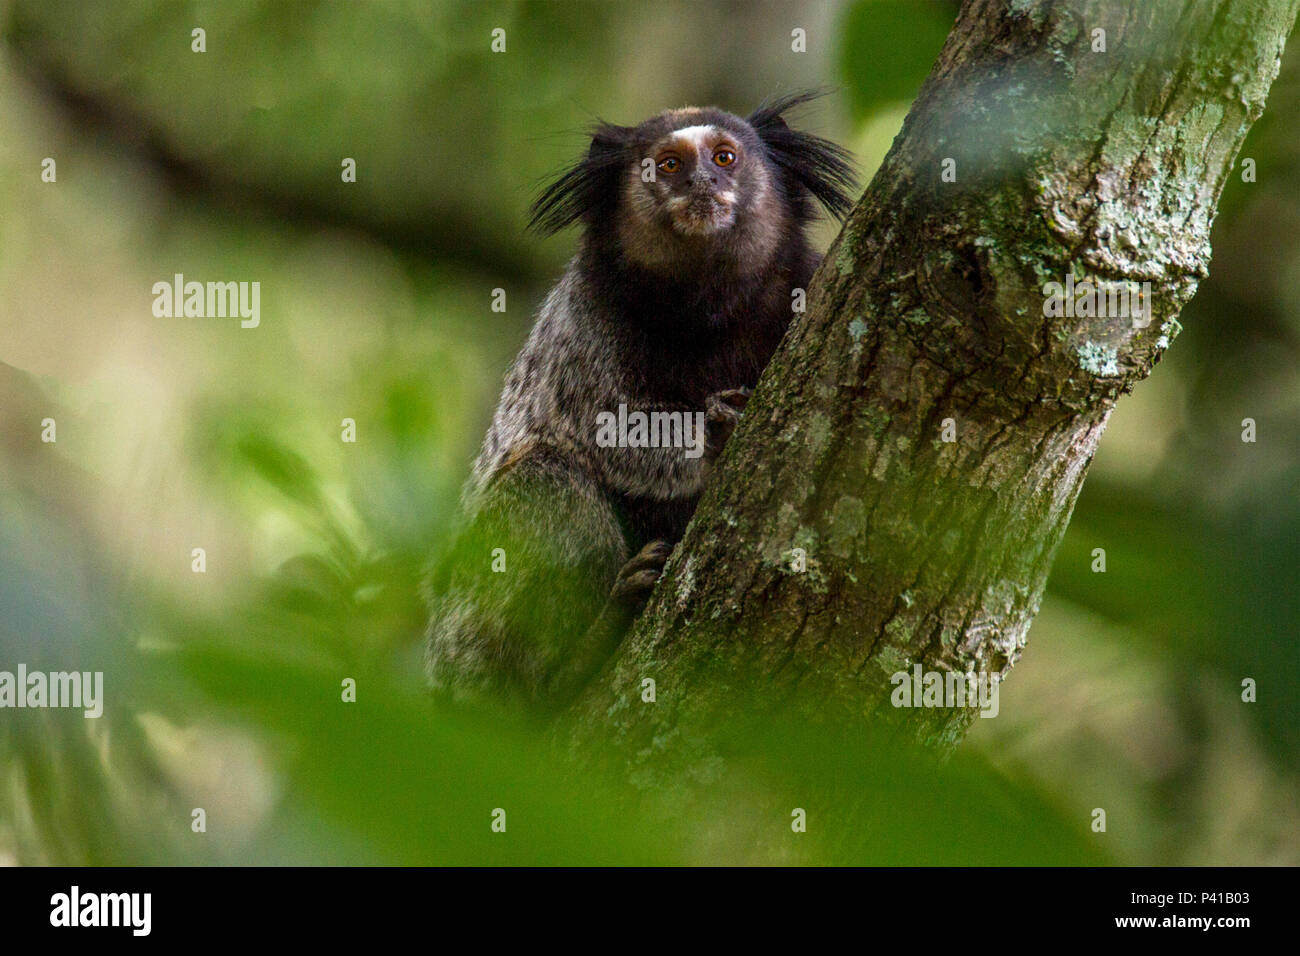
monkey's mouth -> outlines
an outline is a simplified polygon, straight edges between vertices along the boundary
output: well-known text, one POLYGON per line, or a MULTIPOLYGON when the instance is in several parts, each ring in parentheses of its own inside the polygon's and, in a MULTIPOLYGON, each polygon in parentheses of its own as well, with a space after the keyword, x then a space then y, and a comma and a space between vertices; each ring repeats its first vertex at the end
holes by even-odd
POLYGON ((695 236, 711 234, 730 227, 734 220, 734 207, 728 196, 707 192, 694 192, 690 195, 674 199, 670 207, 672 223, 675 230, 682 234, 695 236))

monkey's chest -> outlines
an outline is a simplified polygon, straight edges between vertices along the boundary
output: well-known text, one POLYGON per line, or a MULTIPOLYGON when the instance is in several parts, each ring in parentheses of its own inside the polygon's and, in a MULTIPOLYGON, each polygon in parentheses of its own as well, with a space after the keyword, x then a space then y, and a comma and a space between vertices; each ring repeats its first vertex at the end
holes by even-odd
POLYGON ((753 387, 779 341, 779 336, 758 336, 751 331, 750 336, 731 341, 703 344, 669 336, 642 353, 640 362, 626 362, 622 368, 630 371, 627 392, 644 397, 647 404, 703 410, 708 396, 717 392, 742 387, 753 387))
POLYGON ((674 544, 681 538, 699 500, 698 494, 685 498, 664 500, 630 495, 618 495, 616 502, 633 553, 653 540, 664 540, 674 544))

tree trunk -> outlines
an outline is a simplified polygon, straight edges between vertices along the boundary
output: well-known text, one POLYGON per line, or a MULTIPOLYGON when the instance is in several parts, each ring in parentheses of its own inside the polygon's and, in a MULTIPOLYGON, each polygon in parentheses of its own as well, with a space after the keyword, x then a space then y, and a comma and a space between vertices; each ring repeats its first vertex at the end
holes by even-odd
POLYGON ((584 730, 645 754, 671 747, 687 724, 709 727, 753 711, 906 724, 929 743, 952 747, 971 721, 971 708, 894 709, 890 675, 913 668, 1005 676, 1019 656, 1091 458, 1116 399, 1149 373, 1178 330, 1177 316, 1207 272, 1210 228, 1222 189, 1251 123, 1260 115, 1300 0, 969 0, 882 166, 829 251, 809 290, 809 310, 796 320, 759 385, 706 496, 635 630, 577 708, 584 730), (1074 280, 1150 282, 1148 316, 1046 315, 1044 285, 1074 280), (655 680, 655 703, 643 702, 643 679, 655 680))

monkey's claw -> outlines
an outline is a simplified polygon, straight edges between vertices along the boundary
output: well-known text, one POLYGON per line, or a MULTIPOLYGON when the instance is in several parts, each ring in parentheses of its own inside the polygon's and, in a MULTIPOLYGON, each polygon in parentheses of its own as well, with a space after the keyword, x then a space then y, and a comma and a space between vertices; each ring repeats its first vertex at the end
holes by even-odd
POLYGON ((646 545, 621 568, 611 592, 611 598, 634 605, 642 603, 646 600, 661 574, 672 547, 666 540, 655 540, 646 545))
POLYGON ((709 395, 706 400, 706 453, 709 458, 716 458, 731 435, 752 393, 750 389, 743 387, 721 391, 709 395))

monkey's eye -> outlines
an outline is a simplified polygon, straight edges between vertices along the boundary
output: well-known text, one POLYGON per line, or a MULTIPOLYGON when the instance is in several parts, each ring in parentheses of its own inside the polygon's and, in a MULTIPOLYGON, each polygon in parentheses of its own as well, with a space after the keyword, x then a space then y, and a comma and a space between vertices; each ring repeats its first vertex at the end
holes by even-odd
POLYGON ((736 156, 733 151, 724 148, 715 152, 713 156, 713 161, 720 167, 726 167, 731 165, 736 161, 736 156))
POLYGON ((677 172, 681 167, 681 163, 679 159, 675 157, 669 156, 659 161, 657 166, 660 171, 671 174, 677 172))

